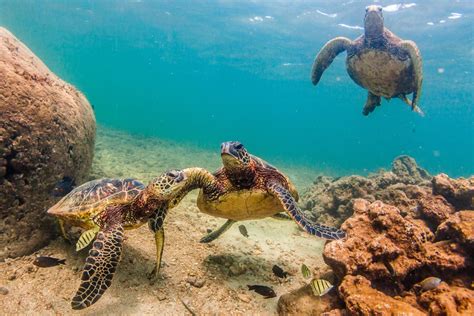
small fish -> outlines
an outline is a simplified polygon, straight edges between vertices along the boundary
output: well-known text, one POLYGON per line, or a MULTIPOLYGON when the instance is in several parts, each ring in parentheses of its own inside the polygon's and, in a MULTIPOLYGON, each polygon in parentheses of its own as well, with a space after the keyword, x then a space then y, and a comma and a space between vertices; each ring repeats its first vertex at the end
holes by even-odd
POLYGON ((51 194, 52 196, 57 197, 62 197, 66 195, 70 192, 75 188, 76 184, 74 179, 68 176, 64 176, 55 186, 51 194))
POLYGON ((34 259, 33 264, 39 267, 41 267, 43 268, 56 266, 62 264, 64 265, 66 260, 67 259, 60 259, 52 257, 46 256, 39 256, 34 259))
POLYGON ((428 291, 436 288, 437 287, 438 287, 442 280, 436 277, 428 277, 419 283, 420 286, 422 291, 428 291))
POLYGON ((243 225, 239 225, 239 227, 238 227, 241 234, 246 237, 248 238, 249 237, 248 232, 245 226, 243 225))
POLYGON ((277 277, 282 278, 286 278, 288 276, 288 272, 285 272, 283 269, 276 265, 274 265, 272 269, 272 271, 277 277))
POLYGON ((317 296, 323 296, 329 292, 334 286, 328 281, 323 279, 313 279, 310 284, 314 295, 317 296))
POLYGON ((309 268, 304 264, 302 264, 301 269, 302 274, 305 279, 307 279, 311 277, 311 272, 309 268))
POLYGON ((273 289, 267 286, 259 285, 248 285, 248 289, 251 290, 252 290, 261 295, 265 297, 266 299, 276 297, 276 294, 273 289))

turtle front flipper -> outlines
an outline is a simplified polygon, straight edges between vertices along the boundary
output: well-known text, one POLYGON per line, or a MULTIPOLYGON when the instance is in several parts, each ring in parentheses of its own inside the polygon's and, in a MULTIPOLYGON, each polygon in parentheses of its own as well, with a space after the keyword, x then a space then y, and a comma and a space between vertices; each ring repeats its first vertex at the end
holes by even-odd
POLYGON ((420 52, 415 42, 409 40, 405 40, 400 43, 400 45, 408 54, 412 62, 414 75, 415 87, 416 87, 414 92, 411 104, 412 110, 413 110, 419 113, 422 113, 418 106, 418 102, 421 95, 422 83, 423 79, 422 60, 420 52))
POLYGON ((338 54, 348 49, 352 43, 350 39, 343 37, 336 37, 325 44, 318 54, 313 64, 311 74, 311 78, 313 85, 317 85, 323 73, 330 65, 338 54))
POLYGON ((216 239, 220 236, 232 226, 232 225, 237 221, 229 219, 218 229, 209 233, 209 234, 200 239, 200 243, 209 243, 216 239))
POLYGON ((163 226, 165 218, 167 214, 167 207, 163 206, 156 211, 155 216, 150 219, 148 223, 150 230, 154 233, 156 248, 156 261, 155 266, 151 273, 149 274, 149 278, 152 279, 157 275, 160 269, 161 265, 162 255, 164 247, 165 236, 163 226))
POLYGON ((83 309, 95 303, 110 285, 118 263, 121 257, 123 238, 123 228, 120 221, 106 224, 103 229, 99 231, 87 258, 83 271, 81 280, 81 284, 71 303, 72 309, 83 309))
POLYGON ((267 188, 268 192, 272 194, 279 199, 283 207, 289 216, 302 228, 308 233, 319 237, 331 240, 343 239, 346 235, 344 231, 331 227, 315 223, 313 223, 305 217, 305 216, 302 212, 298 207, 294 199, 288 190, 280 184, 276 182, 272 182, 267 184, 267 188))

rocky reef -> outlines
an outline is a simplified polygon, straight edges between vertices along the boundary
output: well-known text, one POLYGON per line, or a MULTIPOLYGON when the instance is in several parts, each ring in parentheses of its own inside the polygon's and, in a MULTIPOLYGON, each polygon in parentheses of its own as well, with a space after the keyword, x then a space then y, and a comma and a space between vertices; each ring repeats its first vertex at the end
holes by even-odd
POLYGON ((55 202, 51 194, 55 184, 64 177, 69 177, 80 183, 85 179, 92 163, 95 134, 95 120, 92 108, 82 93, 56 76, 22 43, 6 29, 0 27, 0 111, 1 115, 0 126, 0 260, 10 257, 15 257, 28 254, 46 244, 54 231, 52 219, 45 216, 45 210, 55 202))
POLYGON ((301 201, 301 205, 307 216, 314 221, 333 226, 339 226, 352 214, 348 205, 352 199, 359 198, 363 198, 369 201, 381 200, 394 203, 395 202, 403 203, 402 208, 407 209, 416 205, 407 204, 406 195, 410 189, 415 190, 430 191, 430 182, 432 178, 427 171, 417 166, 414 159, 408 156, 400 156, 393 161, 391 171, 383 171, 365 177, 356 175, 344 177, 335 178, 324 176, 320 176, 315 180, 313 184, 302 196, 301 201))
POLYGON ((367 177, 353 176, 336 179, 319 177, 313 187, 302 197, 307 214, 326 223, 340 223, 348 235, 346 239, 326 243, 323 254, 324 260, 333 271, 338 289, 328 294, 329 298, 310 298, 312 293, 301 290, 281 296, 279 303, 280 314, 287 315, 323 313, 330 315, 382 315, 399 314, 422 315, 474 315, 474 292, 473 288, 474 264, 474 177, 467 179, 452 179, 443 174, 432 177, 425 171, 417 166, 412 158, 404 156, 394 160, 392 171, 383 171, 367 177), (436 277, 442 280, 438 286, 420 290, 420 282, 429 277, 436 277), (304 304, 294 304, 305 300, 311 302, 304 304))

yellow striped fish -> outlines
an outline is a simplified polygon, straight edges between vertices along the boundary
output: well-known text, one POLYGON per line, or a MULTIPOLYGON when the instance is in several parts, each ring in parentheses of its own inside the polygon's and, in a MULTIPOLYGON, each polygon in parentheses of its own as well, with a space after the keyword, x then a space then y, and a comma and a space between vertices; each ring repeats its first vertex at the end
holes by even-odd
POLYGON ((302 274, 305 279, 307 279, 311 277, 311 272, 309 268, 304 264, 302 264, 301 269, 302 274))
POLYGON ((329 281, 322 279, 313 279, 310 284, 314 295, 317 296, 322 296, 326 294, 334 287, 329 281))
POLYGON ((95 227, 93 228, 88 230, 82 233, 82 234, 76 244, 76 251, 79 251, 87 247, 95 238, 99 230, 99 227, 95 227))

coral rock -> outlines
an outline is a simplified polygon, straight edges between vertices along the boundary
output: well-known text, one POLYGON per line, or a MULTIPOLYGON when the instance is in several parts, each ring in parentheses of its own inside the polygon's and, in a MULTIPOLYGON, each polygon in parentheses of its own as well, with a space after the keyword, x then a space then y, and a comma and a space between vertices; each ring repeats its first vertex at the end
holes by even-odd
MULTIPOLYGON (((381 200, 387 203, 398 207, 405 212, 412 212, 418 210, 419 204, 417 200, 420 196, 424 196, 431 192, 430 181, 432 178, 425 170, 417 166, 413 158, 406 156, 402 156, 394 159, 392 171, 387 172, 383 171, 365 177, 359 176, 351 176, 333 179, 329 177, 318 177, 311 188, 302 195, 302 208, 310 219, 322 223, 333 226, 340 226, 342 222, 352 215, 352 209, 348 207, 351 200, 358 198, 363 198, 369 201, 381 200)), ((441 216, 441 220, 446 219, 441 216)), ((435 215, 429 215, 435 217, 435 215)))
POLYGON ((447 199, 451 204, 455 206, 457 210, 474 210, 474 177, 467 179, 462 178, 456 179, 451 179, 445 174, 441 174, 436 176, 432 180, 433 190, 433 194, 437 195, 441 195, 447 199))
POLYGON ((76 183, 81 183, 86 177, 92 162, 95 133, 95 120, 93 112, 87 100, 79 91, 56 76, 23 44, 4 28, 0 28, 0 200, 0 259, 28 254, 48 242, 55 230, 52 226, 55 222, 46 215, 45 210, 57 201, 51 196, 51 192, 57 182, 65 176, 73 177, 76 183))
POLYGON ((365 276, 371 280, 379 280, 390 279, 394 277, 403 278, 411 271, 420 267, 424 264, 423 255, 423 243, 427 240, 433 239, 433 235, 423 223, 415 220, 402 217, 399 210, 395 207, 378 201, 371 203, 362 199, 356 199, 351 203, 354 215, 345 222, 342 227, 348 234, 348 239, 331 242, 326 244, 323 255, 325 262, 332 267, 336 274, 341 278, 347 274, 355 275, 360 274, 365 276))
POLYGON ((405 302, 393 298, 371 287, 371 282, 363 277, 361 276, 346 276, 340 286, 339 291, 341 296, 345 302, 347 311, 351 315, 426 315, 422 311, 405 302))
POLYGON ((444 222, 439 226, 436 235, 438 239, 453 239, 469 248, 472 251, 474 251, 474 211, 460 211, 451 216, 444 222))
MULTIPOLYGON (((283 295, 279 298, 278 305, 278 311, 279 315, 321 315, 321 313, 330 311, 338 308, 342 308, 344 306, 339 301, 335 289, 333 289, 327 294, 321 297, 314 296, 310 285, 306 285, 298 289, 283 295)), ((342 315, 334 313, 329 314, 332 315, 342 315)))
POLYGON ((455 287, 451 287, 443 282, 435 289, 425 292, 418 297, 418 302, 421 306, 429 311, 430 315, 474 315, 474 291, 465 288, 455 287))
POLYGON ((335 272, 340 279, 347 274, 354 275, 363 275, 381 288, 386 289, 392 288, 392 292, 396 292, 401 289, 394 285, 404 281, 411 273, 424 271, 428 273, 448 274, 453 275, 464 269, 473 267, 473 262, 466 250, 458 244, 451 242, 432 243, 434 236, 426 224, 421 220, 414 219, 408 216, 403 217, 397 208, 379 201, 371 203, 362 199, 355 199, 352 204, 354 215, 345 222, 342 227, 348 234, 347 239, 326 243, 323 255, 325 261, 335 272))

